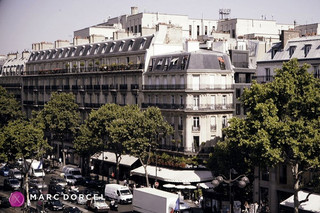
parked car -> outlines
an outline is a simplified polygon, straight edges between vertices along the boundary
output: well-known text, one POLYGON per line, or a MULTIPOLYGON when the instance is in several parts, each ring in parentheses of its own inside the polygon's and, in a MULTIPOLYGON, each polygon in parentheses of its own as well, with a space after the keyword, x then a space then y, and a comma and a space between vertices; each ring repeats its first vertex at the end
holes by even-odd
POLYGON ((82 213, 82 211, 80 211, 80 209, 76 207, 68 207, 64 209, 63 212, 64 213, 82 213))
POLYGON ((62 204, 60 200, 49 200, 45 203, 45 207, 53 211, 60 211, 64 209, 64 205, 62 204))
POLYGON ((62 186, 64 188, 67 184, 66 180, 61 178, 51 177, 50 182, 50 184, 54 184, 62 186))
POLYGON ((106 199, 100 198, 95 198, 97 199, 91 198, 93 199, 88 200, 87 205, 88 209, 94 210, 96 212, 108 212, 109 208, 110 209, 108 205, 105 200, 106 199))
POLYGON ((0 208, 7 208, 11 207, 11 205, 8 198, 3 196, 0 196, 0 208))
POLYGON ((4 179, 4 189, 7 190, 19 190, 21 185, 20 181, 18 179, 8 178, 9 179, 4 179))
POLYGON ((30 200, 35 200, 40 196, 40 191, 36 188, 31 187, 30 189, 29 187, 29 194, 30 200), (36 199, 34 199, 35 197, 36 199))
POLYGON ((8 176, 11 178, 15 178, 20 180, 24 177, 23 176, 20 170, 16 168, 12 169, 10 169, 9 172, 8 176))
POLYGON ((42 192, 42 191, 46 191, 48 187, 44 181, 40 179, 31 179, 29 182, 29 186, 32 187, 36 188, 42 192))
POLYGON ((48 191, 49 194, 53 195, 58 194, 60 196, 62 196, 64 193, 64 188, 60 185, 53 184, 49 184, 48 191))
POLYGON ((76 181, 76 180, 73 175, 70 175, 66 174, 65 173, 64 178, 66 181, 68 185, 75 185, 76 181))
POLYGON ((0 170, 0 175, 4 176, 8 176, 9 174, 9 170, 10 170, 8 166, 6 165, 7 166, 3 166, 0 170))

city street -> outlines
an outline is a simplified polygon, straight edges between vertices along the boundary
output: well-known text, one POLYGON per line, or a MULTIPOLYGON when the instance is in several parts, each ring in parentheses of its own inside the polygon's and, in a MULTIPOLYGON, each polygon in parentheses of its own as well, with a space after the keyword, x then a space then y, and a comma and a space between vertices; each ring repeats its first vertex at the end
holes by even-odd
MULTIPOLYGON (((60 200, 65 206, 66 207, 74 207, 74 206, 78 208, 83 212, 93 212, 86 207, 86 205, 81 205, 65 200, 63 200, 60 196, 60 200)), ((9 198, 11 193, 12 193, 12 190, 4 190, 4 189, 3 185, 4 181, 7 177, 0 176, 0 196, 3 197, 9 198)), ((0 212, 12 213, 17 212, 23 212, 22 207, 4 207, 0 206, 0 212)), ((110 210, 107 212, 131 212, 132 210, 132 205, 118 205, 118 211, 114 211, 110 210)), ((59 173, 57 170, 55 174, 46 174, 45 180, 45 184, 49 185, 51 176, 52 177, 59 177, 59 173)), ((32 201, 31 204, 32 207, 36 208, 37 201, 32 201)), ((83 186, 78 186, 80 190, 83 190, 88 188, 83 186)), ((48 210, 47 212, 54 212, 56 211, 52 211, 48 210)), ((110 203, 108 200, 107 202, 110 207, 110 203)), ((61 212, 63 211, 59 211, 57 212, 61 212)))

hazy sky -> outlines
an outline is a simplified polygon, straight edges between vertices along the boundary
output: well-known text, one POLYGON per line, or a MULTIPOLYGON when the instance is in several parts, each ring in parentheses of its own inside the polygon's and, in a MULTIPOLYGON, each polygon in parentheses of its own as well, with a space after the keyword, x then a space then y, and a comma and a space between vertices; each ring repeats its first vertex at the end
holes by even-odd
POLYGON ((140 12, 157 12, 171 14, 178 14, 187 15, 191 18, 196 18, 219 19, 218 12, 220 8, 226 8, 231 9, 231 18, 241 18, 260 19, 262 15, 275 20, 279 23, 293 24, 294 19, 299 24, 320 23, 320 0, 219 0, 117 0, 0 0, 0 54, 5 55, 10 52, 20 52, 24 50, 31 50, 31 44, 43 41, 52 42, 59 39, 72 41, 73 35, 73 31, 97 24, 102 22, 110 16, 114 17, 125 14, 130 14, 130 6, 137 6, 140 12))

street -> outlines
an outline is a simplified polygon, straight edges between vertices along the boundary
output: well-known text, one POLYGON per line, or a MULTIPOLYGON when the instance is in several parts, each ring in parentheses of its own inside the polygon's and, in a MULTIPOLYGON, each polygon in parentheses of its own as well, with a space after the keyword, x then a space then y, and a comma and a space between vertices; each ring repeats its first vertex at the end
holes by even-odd
MULTIPOLYGON (((64 200, 60 196, 60 201, 62 202, 65 207, 75 207, 79 208, 82 212, 93 212, 87 208, 86 205, 80 205, 70 201, 64 200)), ((9 198, 11 193, 14 192, 11 190, 4 190, 4 189, 3 185, 4 181, 7 177, 0 176, 0 196, 3 197, 9 198)), ((0 212, 12 213, 15 212, 23 212, 23 207, 5 207, 1 206, 0 208, 0 212)), ((107 212, 131 212, 132 210, 132 205, 118 205, 118 211, 114 211, 110 210, 107 212)), ((51 177, 60 177, 58 171, 57 171, 53 174, 46 174, 44 181, 46 185, 49 185, 51 177)), ((32 201, 31 204, 32 207, 36 208, 37 201, 32 201)), ((80 191, 88 188, 84 186, 78 186, 80 191)), ((46 208, 47 212, 55 212, 47 209, 46 208)), ((108 200, 107 203, 110 207, 110 203, 108 200)), ((57 212, 61 212, 63 211, 59 211, 57 212)))

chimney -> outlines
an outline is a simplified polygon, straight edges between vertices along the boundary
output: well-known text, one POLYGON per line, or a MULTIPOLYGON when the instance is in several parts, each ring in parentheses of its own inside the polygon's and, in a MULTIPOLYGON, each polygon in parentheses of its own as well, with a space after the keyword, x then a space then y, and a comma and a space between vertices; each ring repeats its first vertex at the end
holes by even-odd
POLYGON ((282 30, 281 33, 280 37, 281 43, 281 49, 285 49, 284 48, 288 41, 294 38, 295 38, 299 37, 299 33, 301 33, 297 30, 282 30))
POLYGON ((131 7, 131 15, 139 14, 138 13, 138 7, 131 7))

